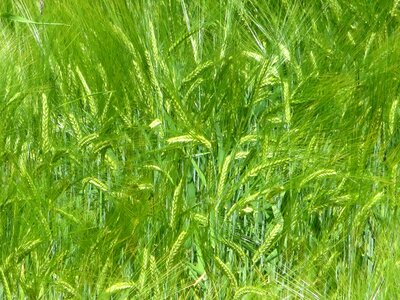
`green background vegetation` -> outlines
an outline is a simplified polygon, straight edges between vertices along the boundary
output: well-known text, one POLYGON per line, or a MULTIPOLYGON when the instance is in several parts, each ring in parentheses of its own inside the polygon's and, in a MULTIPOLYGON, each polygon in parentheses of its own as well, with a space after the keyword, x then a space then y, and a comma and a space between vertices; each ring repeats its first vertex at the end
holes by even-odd
POLYGON ((41 15, 37 1, 1 0, 0 8, 0 297, 18 299, 164 299, 298 299, 396 299, 400 293, 399 210, 399 64, 400 60, 399 1, 331 0, 300 1, 282 0, 198 0, 95 0, 45 1, 41 15))

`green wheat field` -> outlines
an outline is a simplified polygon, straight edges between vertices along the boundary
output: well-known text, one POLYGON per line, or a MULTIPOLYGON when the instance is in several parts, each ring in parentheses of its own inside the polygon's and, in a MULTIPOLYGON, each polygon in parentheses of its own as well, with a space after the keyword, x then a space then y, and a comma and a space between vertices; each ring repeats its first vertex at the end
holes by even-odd
POLYGON ((0 0, 0 299, 389 299, 398 299, 400 295, 400 168, 400 0, 332 0, 67 0, 0 0))

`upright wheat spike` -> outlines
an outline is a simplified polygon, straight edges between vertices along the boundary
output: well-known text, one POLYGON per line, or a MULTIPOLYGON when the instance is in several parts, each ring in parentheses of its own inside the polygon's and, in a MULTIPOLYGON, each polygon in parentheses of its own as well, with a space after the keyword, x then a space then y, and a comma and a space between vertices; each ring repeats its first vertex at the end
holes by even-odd
POLYGON ((191 127, 192 125, 192 124, 187 117, 187 114, 182 106, 180 102, 176 97, 172 95, 169 99, 177 115, 183 122, 186 126, 191 127))
POLYGON ((144 287, 146 282, 147 276, 147 270, 149 262, 149 256, 150 258, 149 250, 146 248, 144 248, 143 252, 143 256, 142 261, 143 259, 142 266, 138 281, 138 285, 139 283, 141 289, 142 291, 144 287))
POLYGON ((288 129, 290 129, 291 121, 291 113, 290 98, 289 83, 285 80, 283 83, 283 95, 284 101, 285 115, 285 119, 287 126, 288 129))
POLYGON ((68 114, 68 118, 70 122, 70 123, 75 134, 77 140, 80 141, 82 138, 82 132, 79 124, 80 124, 76 118, 74 114, 70 113, 68 114))
POLYGON ((216 200, 217 201, 216 206, 215 208, 217 209, 220 203, 222 194, 225 187, 225 183, 228 175, 229 168, 232 158, 232 156, 231 155, 227 155, 225 159, 222 167, 220 175, 220 179, 217 187, 216 200))
POLYGON ((179 183, 174 192, 171 209, 171 216, 170 225, 173 230, 175 226, 176 225, 177 215, 179 204, 179 200, 181 195, 182 189, 183 179, 181 179, 179 183))
POLYGON ((150 38, 151 49, 155 59, 156 63, 160 62, 161 60, 159 54, 157 43, 157 41, 153 24, 150 19, 148 22, 148 26, 149 30, 150 38))
POLYGON ((31 191, 32 195, 37 195, 38 190, 37 189, 36 185, 28 172, 26 168, 26 164, 24 161, 20 160, 19 163, 19 169, 21 176, 21 178, 26 179, 28 186, 31 191))
POLYGON ((49 131, 48 124, 49 126, 49 109, 48 104, 47 97, 45 93, 43 93, 42 96, 42 146, 45 152, 51 151, 50 150, 49 131))
POLYGON ((163 98, 163 95, 160 86, 156 77, 155 69, 152 61, 150 55, 149 51, 146 50, 145 52, 145 56, 146 62, 148 66, 148 70, 151 84, 153 88, 153 89, 156 93, 159 101, 163 98))
POLYGON ((150 255, 150 271, 152 280, 154 284, 154 295, 156 299, 161 299, 161 292, 159 284, 160 283, 160 279, 156 261, 155 257, 152 255, 150 255))
POLYGON ((395 121, 398 104, 398 99, 396 99, 392 104, 389 115, 389 133, 392 135, 394 133, 395 125, 395 121))
POLYGON ((169 253, 169 255, 166 262, 167 270, 169 270, 172 268, 172 264, 180 249, 185 240, 187 233, 186 231, 182 231, 179 235, 177 239, 174 244, 173 244, 169 253))

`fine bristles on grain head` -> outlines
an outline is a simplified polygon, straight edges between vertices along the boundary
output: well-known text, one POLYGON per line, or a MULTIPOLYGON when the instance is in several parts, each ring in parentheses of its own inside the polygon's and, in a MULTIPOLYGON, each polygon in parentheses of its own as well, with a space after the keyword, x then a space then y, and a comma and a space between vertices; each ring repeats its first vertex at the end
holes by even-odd
POLYGON ((0 298, 59 299, 63 298, 115 299, 397 299, 400 292, 397 278, 400 271, 398 232, 400 218, 398 208, 400 175, 399 40, 400 8, 398 0, 364 1, 359 0, 299 1, 275 0, 187 1, 151 0, 45 1, 1 0, 0 8, 0 298))

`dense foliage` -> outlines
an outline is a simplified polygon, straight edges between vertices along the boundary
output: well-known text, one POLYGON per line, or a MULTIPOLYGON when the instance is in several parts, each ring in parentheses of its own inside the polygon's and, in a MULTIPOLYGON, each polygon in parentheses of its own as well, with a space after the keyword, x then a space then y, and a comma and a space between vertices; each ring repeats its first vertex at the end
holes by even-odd
POLYGON ((399 101, 400 21, 398 0, 313 0, 225 0, 94 0, 42 1, 0 0, 0 297, 11 299, 126 299, 298 299, 395 299, 400 293, 397 277, 400 272, 399 212, 400 110, 399 101))

